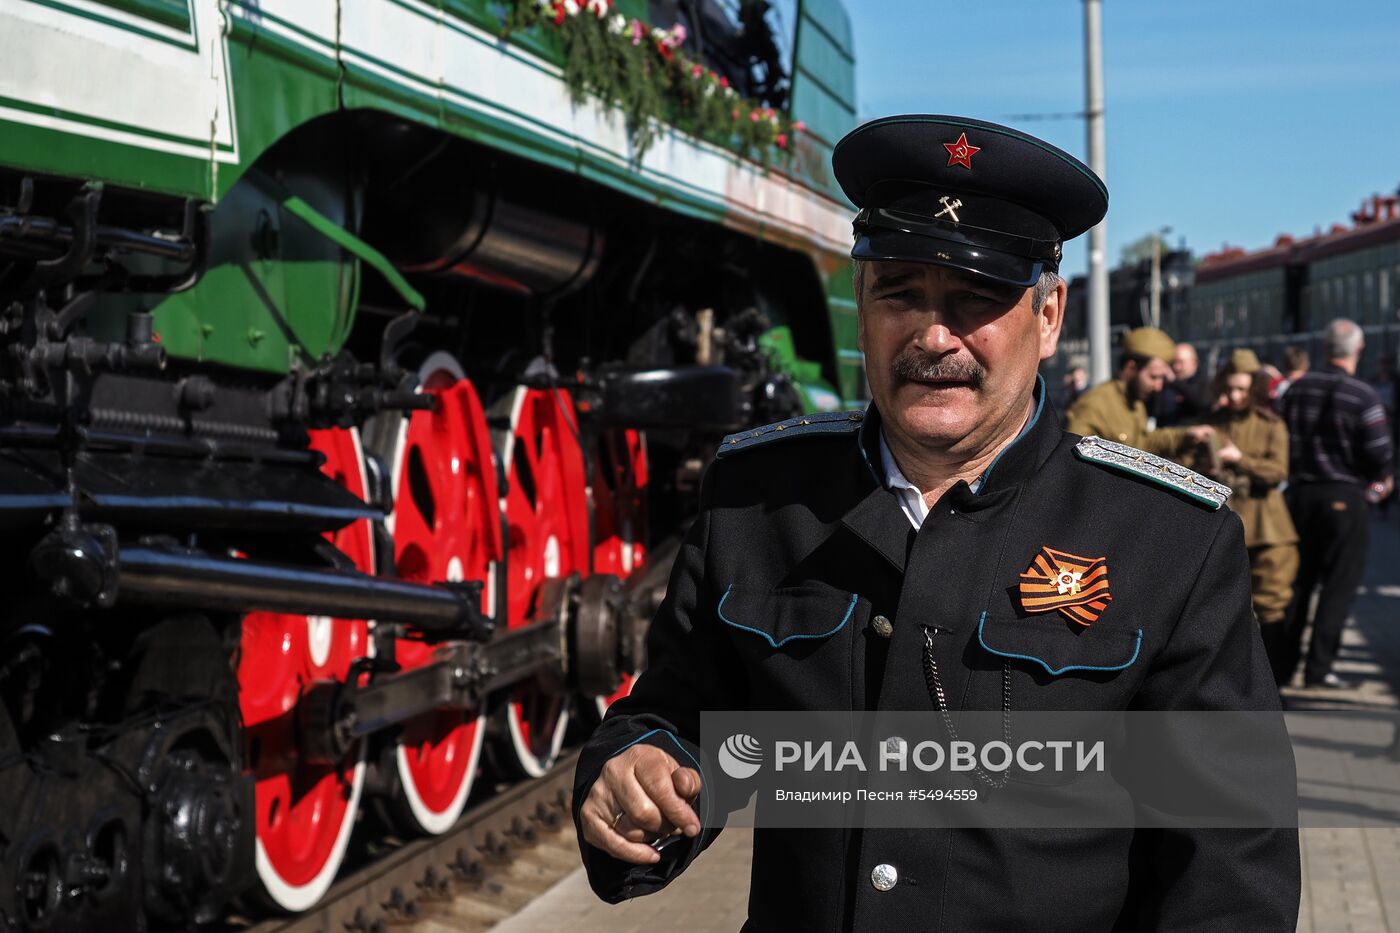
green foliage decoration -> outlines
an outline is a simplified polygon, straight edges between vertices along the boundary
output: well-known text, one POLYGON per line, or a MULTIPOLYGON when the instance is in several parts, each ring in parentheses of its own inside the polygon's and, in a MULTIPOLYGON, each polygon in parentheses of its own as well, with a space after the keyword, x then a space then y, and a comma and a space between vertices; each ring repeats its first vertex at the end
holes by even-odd
POLYGON ((637 162, 655 141, 661 123, 671 123, 682 130, 767 165, 775 155, 790 159, 804 125, 786 114, 740 95, 724 78, 682 50, 688 36, 681 23, 664 30, 612 11, 612 0, 509 0, 502 25, 504 34, 531 29, 555 29, 564 54, 563 75, 576 106, 592 95, 616 106, 623 112, 637 162))

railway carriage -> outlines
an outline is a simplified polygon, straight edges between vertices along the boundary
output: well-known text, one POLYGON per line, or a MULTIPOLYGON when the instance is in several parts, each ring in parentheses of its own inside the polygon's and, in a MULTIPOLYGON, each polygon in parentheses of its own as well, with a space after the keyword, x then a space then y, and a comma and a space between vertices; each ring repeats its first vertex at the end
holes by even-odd
POLYGON ((381 836, 438 835, 457 822, 480 774, 540 776, 558 756, 572 716, 599 716, 644 665, 644 635, 716 438, 730 430, 864 397, 847 255, 849 211, 827 170, 830 144, 855 122, 849 23, 837 0, 519 0, 0 0, 0 542, 10 567, 0 646, 0 927, 22 930, 189 928, 241 911, 300 912, 318 903, 348 856, 381 836))
POLYGON ((1367 331, 1369 351, 1362 367, 1367 378, 1378 379, 1394 370, 1396 350, 1400 348, 1400 212, 1396 197, 1373 196, 1352 217, 1352 226, 1338 225, 1303 239, 1281 235, 1271 247, 1255 251, 1228 249, 1202 258, 1190 291, 1188 315, 1180 328, 1179 339, 1190 339, 1214 357, 1223 359, 1233 347, 1247 346, 1259 352, 1263 360, 1280 364, 1284 346, 1301 346, 1309 350, 1314 361, 1320 360, 1320 333, 1328 322, 1339 317, 1351 317, 1367 331))
MULTIPOLYGON (((1295 345, 1308 350, 1314 362, 1320 360, 1322 331, 1330 320, 1348 316, 1361 325, 1368 335, 1368 351, 1362 362, 1363 377, 1379 382, 1393 378, 1400 349, 1400 195, 1368 197, 1347 226, 1338 224, 1303 239, 1281 234, 1272 245, 1255 251, 1231 246, 1196 260, 1184 247, 1161 255, 1160 326, 1177 339, 1195 344, 1208 371, 1214 372, 1236 347, 1255 349, 1262 360, 1282 366, 1283 349, 1295 345)), ((1116 334, 1150 322, 1150 262, 1145 259, 1112 270, 1110 291, 1111 329, 1116 334)), ((1047 374, 1060 375, 1072 365, 1084 365, 1088 358, 1086 285, 1078 276, 1070 289, 1066 328, 1057 356, 1046 364, 1047 374)))

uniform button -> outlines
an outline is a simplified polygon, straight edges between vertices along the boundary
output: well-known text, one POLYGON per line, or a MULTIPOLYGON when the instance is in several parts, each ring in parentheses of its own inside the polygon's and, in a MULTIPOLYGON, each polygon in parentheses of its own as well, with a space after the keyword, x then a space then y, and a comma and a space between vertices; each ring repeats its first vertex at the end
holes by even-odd
POLYGON ((889 638, 892 634, 893 629, 891 621, 884 614, 877 614, 872 620, 871 624, 873 629, 876 634, 883 638, 889 638))
POLYGON ((897 883, 897 870, 891 865, 882 863, 874 867, 871 874, 872 885, 879 891, 890 891, 897 883))

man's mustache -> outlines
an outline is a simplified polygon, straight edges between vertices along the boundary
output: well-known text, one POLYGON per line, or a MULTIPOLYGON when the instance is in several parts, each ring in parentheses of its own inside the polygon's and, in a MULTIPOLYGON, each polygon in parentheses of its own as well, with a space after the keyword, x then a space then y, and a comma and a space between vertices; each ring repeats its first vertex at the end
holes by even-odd
POLYGON ((897 356, 891 365, 893 375, 897 380, 910 381, 953 381, 969 383, 973 389, 981 389, 985 378, 985 369, 973 359, 963 356, 946 356, 934 359, 916 349, 908 348, 897 356))

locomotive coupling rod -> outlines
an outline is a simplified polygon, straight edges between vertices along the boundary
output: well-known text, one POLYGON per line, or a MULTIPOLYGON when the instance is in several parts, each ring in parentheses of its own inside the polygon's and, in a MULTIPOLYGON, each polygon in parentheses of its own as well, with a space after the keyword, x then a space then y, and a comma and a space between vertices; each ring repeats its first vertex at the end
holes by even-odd
POLYGON ((137 545, 119 548, 117 598, 122 602, 175 605, 189 608, 243 612, 254 610, 407 623, 425 631, 478 640, 490 637, 493 622, 479 612, 479 597, 466 587, 420 585, 367 575, 356 571, 308 568, 218 556, 195 550, 168 549, 137 545))
POLYGON ((488 693, 559 665, 559 622, 555 619, 546 619, 506 632, 488 644, 451 643, 438 648, 431 663, 414 669, 378 675, 365 686, 327 681, 314 685, 297 706, 305 754, 317 761, 336 762, 355 741, 437 708, 478 708, 488 693))
POLYGON ((461 643, 441 647, 435 652, 434 661, 419 668, 378 676, 367 686, 343 685, 334 712, 331 727, 337 752, 347 748, 351 742, 432 710, 446 707, 469 708, 480 702, 475 686, 481 675, 481 662, 466 645, 461 643))

